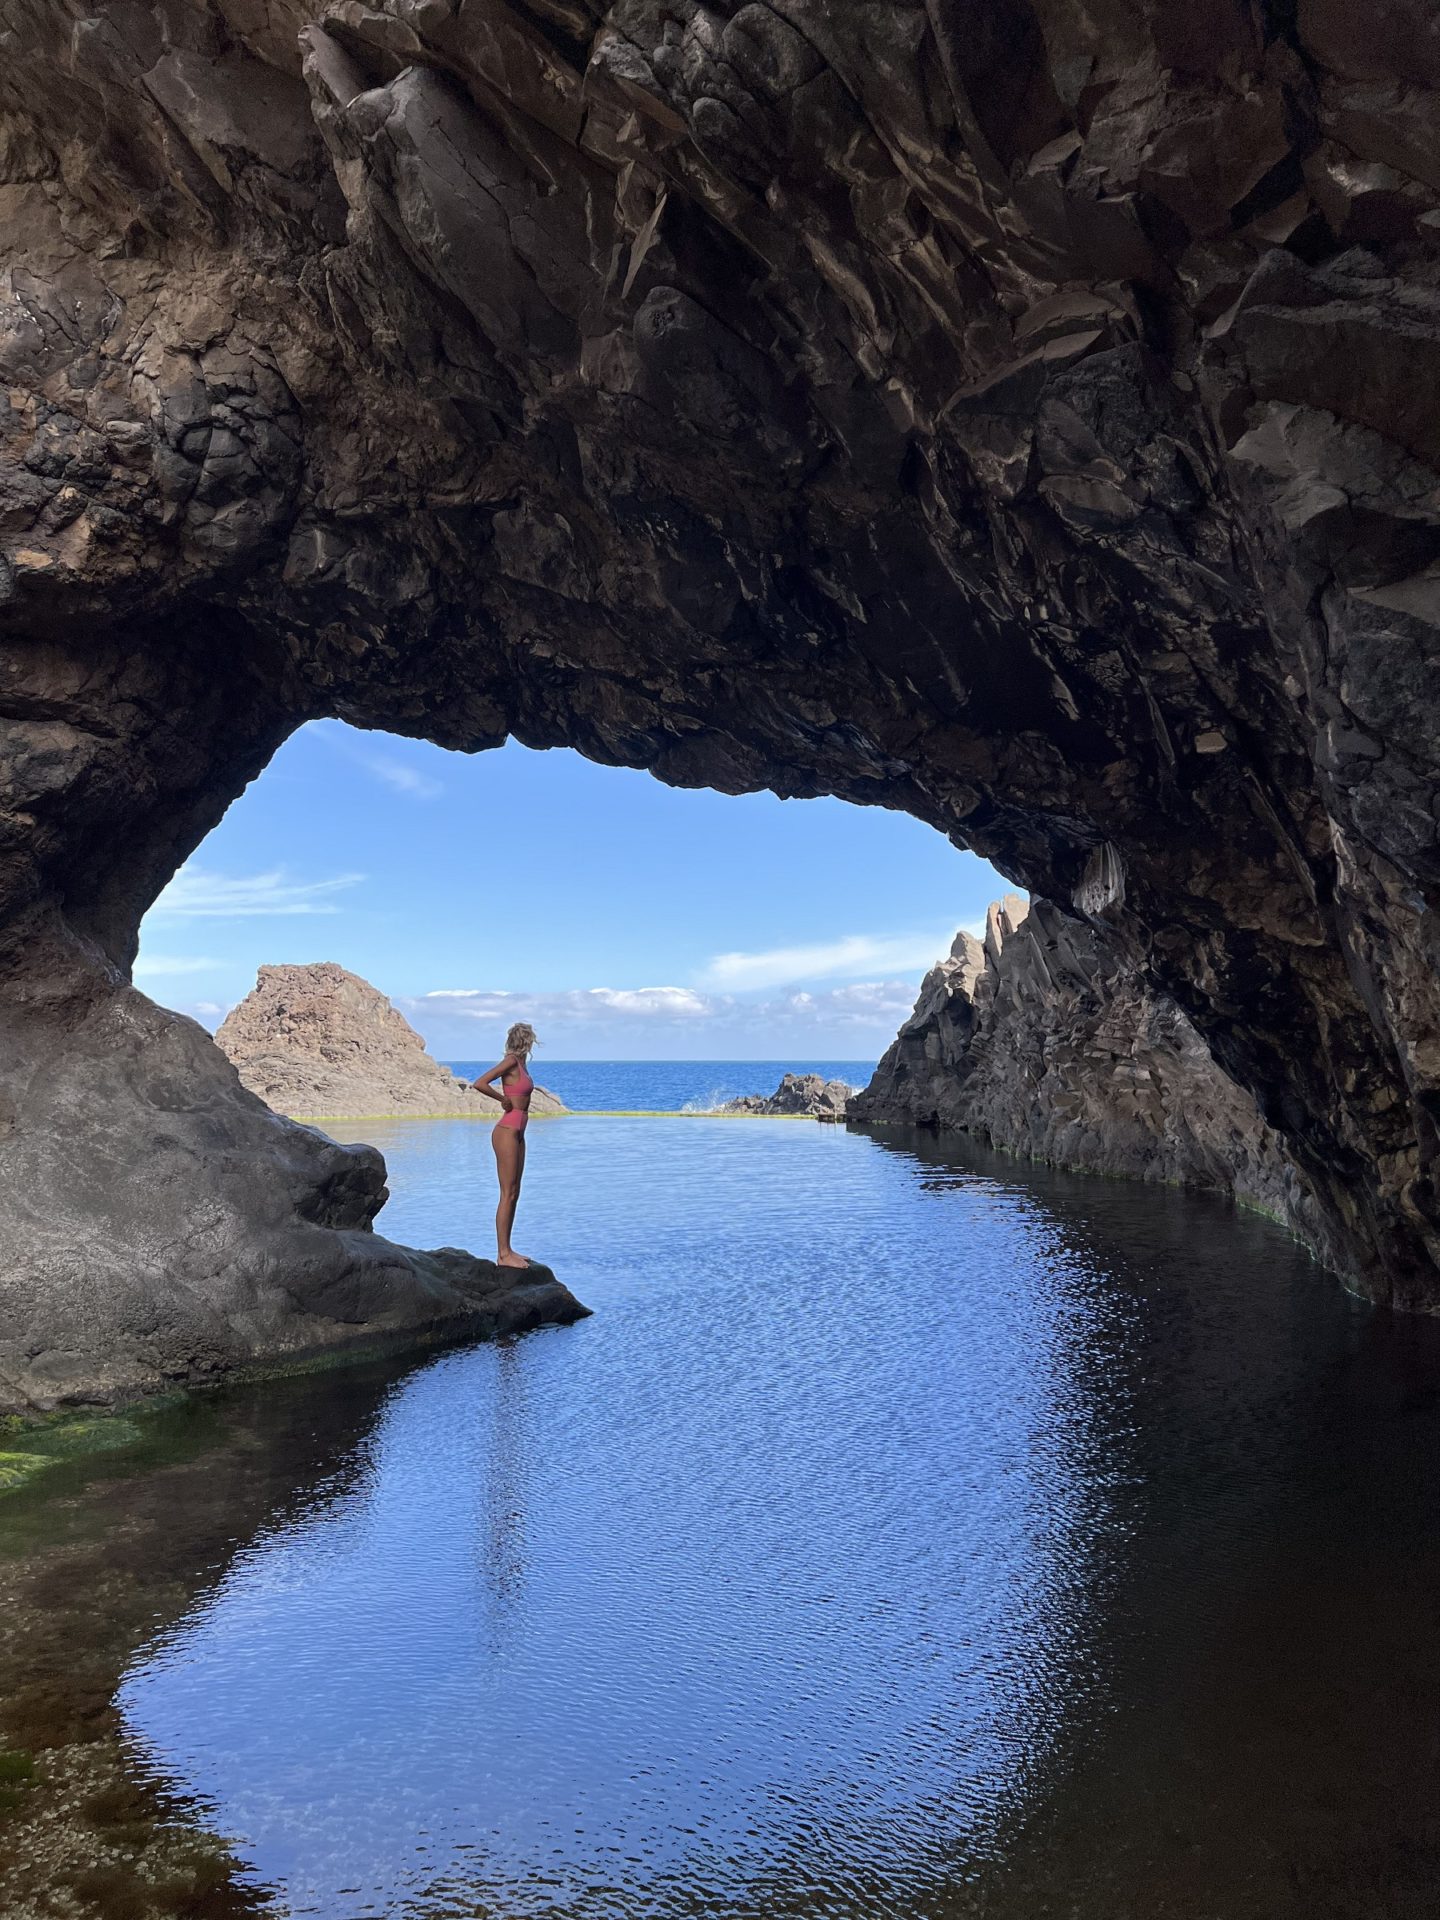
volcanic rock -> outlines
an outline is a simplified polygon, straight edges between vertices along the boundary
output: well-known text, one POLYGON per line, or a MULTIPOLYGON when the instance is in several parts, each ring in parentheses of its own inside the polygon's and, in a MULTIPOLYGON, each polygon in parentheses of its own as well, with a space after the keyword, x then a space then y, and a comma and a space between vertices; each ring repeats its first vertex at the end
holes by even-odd
POLYGON ((341 1145, 273 1113, 249 1091, 203 1029, 125 989, 72 999, 66 1021, 30 1021, 9 1030, 25 1049, 5 1062, 31 1082, 26 1125, 0 1124, 0 1167, 9 1240, 0 1258, 0 1412, 121 1399, 187 1382, 206 1382, 256 1364, 289 1364, 324 1349, 380 1347, 502 1332, 581 1317, 585 1311, 547 1268, 503 1269, 451 1247, 426 1254, 395 1245, 371 1230, 387 1195, 383 1159, 371 1146, 341 1145))
POLYGON ((1040 900, 1028 904, 1013 893, 989 907, 983 943, 962 929, 949 954, 926 975, 914 1009, 864 1091, 849 1101, 848 1119, 955 1127, 1006 1151, 1082 1171, 1160 1181, 1226 1194, 1268 1213, 1333 1261, 1325 1217, 1278 1135, 1263 1120, 1252 1096, 1222 1072, 1182 1009, 1115 958, 1089 927, 1040 900))
MULTIPOLYGON (((421 1037, 390 1002, 365 980, 332 962, 260 967, 256 988, 230 1012, 216 1033, 216 1042, 235 1066, 244 1085, 276 1111, 298 1118, 436 1117, 462 1115, 495 1121, 500 1108, 427 1054, 421 1037)), ((566 1112, 559 1098, 537 1085, 529 1105, 532 1115, 566 1112)))
POLYGON ((147 0, 89 12, 75 0, 10 0, 0 78, 0 1168, 12 1334, 84 1319, 144 1190, 158 1265, 191 1273, 199 1319, 213 1298, 212 1222, 229 1208, 228 1259, 255 1260, 277 1207, 325 1219, 328 1171, 233 1090, 228 1064, 128 987, 141 915, 293 728, 324 714, 474 752, 514 737, 728 792, 824 793, 910 811, 1090 928, 1098 952, 1178 1005, 1302 1170, 1353 1284, 1397 1305, 1440 1304, 1440 700, 1440 43, 1432 0, 1170 6, 1115 0, 736 5, 732 0, 284 0, 147 0), (227 1186, 194 1139, 220 1110, 249 1179, 227 1186))
POLYGON ((773 1095, 744 1095, 726 1103, 720 1110, 726 1114, 838 1118, 843 1116, 854 1089, 838 1079, 827 1081, 817 1074, 798 1075, 786 1072, 773 1095))

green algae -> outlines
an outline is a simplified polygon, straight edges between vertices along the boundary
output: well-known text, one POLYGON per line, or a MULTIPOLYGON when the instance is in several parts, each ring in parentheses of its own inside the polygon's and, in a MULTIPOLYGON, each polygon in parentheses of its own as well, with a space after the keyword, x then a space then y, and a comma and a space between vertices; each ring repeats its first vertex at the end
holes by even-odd
POLYGON ((89 1484, 186 1461, 215 1443, 221 1427, 201 1395, 171 1392, 139 1405, 108 1411, 61 1411, 45 1415, 0 1417, 0 1560, 12 1557, 44 1542, 86 1536, 104 1527, 103 1507, 80 1504, 76 1499, 89 1484))
POLYGON ((28 1427, 22 1424, 11 1438, 18 1457, 23 1455, 43 1461, 63 1459, 135 1445, 144 1438, 142 1425, 133 1415, 115 1412, 100 1414, 49 1415, 28 1427))
POLYGON ((38 1476, 56 1464, 138 1447, 145 1437, 141 1422, 135 1416, 119 1413, 52 1414, 28 1420, 21 1416, 9 1416, 0 1423, 0 1497, 29 1487, 38 1476))
POLYGON ((44 1470, 48 1462, 43 1456, 24 1452, 0 1451, 0 1496, 25 1485, 35 1474, 44 1470))
POLYGON ((34 1759, 29 1752, 18 1749, 0 1749, 0 1817, 16 1811, 24 1802, 27 1791, 34 1782, 36 1771, 34 1759))

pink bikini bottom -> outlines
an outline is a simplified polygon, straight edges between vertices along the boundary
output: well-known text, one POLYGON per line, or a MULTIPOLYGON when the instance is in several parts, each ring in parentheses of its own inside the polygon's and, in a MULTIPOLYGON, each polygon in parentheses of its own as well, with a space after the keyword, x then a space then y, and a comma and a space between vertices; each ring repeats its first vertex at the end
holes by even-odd
POLYGON ((512 1109, 503 1113, 497 1124, 503 1128, 523 1134, 528 1116, 524 1112, 517 1109, 512 1109))

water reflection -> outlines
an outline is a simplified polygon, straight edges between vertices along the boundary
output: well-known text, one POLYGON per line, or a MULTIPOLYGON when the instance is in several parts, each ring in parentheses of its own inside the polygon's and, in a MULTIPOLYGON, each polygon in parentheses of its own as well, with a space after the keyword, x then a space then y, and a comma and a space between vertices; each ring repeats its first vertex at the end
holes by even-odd
MULTIPOLYGON (((1125 1391, 1093 1392, 1097 1357, 1125 1344, 1124 1305, 1033 1196, 988 1177, 927 1178, 922 1167, 856 1136, 690 1121, 657 1164, 654 1131, 634 1123, 654 1236, 597 1318, 574 1331, 448 1356, 411 1377, 384 1405, 360 1475, 302 1516, 260 1534, 195 1611, 133 1664, 119 1695, 131 1738, 211 1804, 261 1878, 282 1887, 295 1911, 321 1915, 810 1913, 907 1913, 918 1884, 978 1872, 1049 1780, 1104 1680, 1094 1608, 1116 1582, 1128 1537, 1114 1443, 1125 1391)), ((417 1237, 472 1204, 463 1127, 448 1175, 436 1163, 447 1129, 385 1140, 402 1219, 386 1225, 417 1237), (424 1152, 424 1180, 406 1180, 405 1140, 424 1152)), ((614 1189, 628 1150, 608 1122, 609 1186, 551 1180, 548 1242, 626 1228, 614 1189), (556 1217, 552 1196, 569 1191, 596 1200, 584 1217, 556 1217)), ((583 1161, 600 1127, 546 1130, 551 1173, 572 1139, 583 1161)))
POLYGON ((488 1600, 491 1657, 499 1656, 506 1631, 524 1604, 526 1564, 526 1463, 527 1373, 520 1341, 509 1335, 496 1343, 490 1416, 492 1431, 488 1450, 485 1489, 485 1522, 477 1541, 480 1577, 488 1600))
MULTIPOLYGON (((544 1128, 527 1188, 535 1243, 600 1311, 580 1327, 447 1356, 398 1381, 358 1432, 352 1385, 307 1387, 315 1431, 353 1436, 327 1452, 292 1419, 171 1492, 172 1559, 215 1534, 215 1512, 263 1459, 271 1519, 254 1528, 255 1490, 233 1501, 243 1544, 129 1663, 118 1697, 131 1738, 156 1775, 202 1804, 284 1911, 319 1915, 591 1920, 767 1915, 1024 1920, 1047 1910, 1089 1920, 1430 1920, 1440 1847, 1434 1728, 1440 1703, 1440 1326, 1371 1314, 1347 1299, 1266 1223, 1178 1193, 1055 1176, 918 1134, 853 1135, 790 1123, 610 1122, 544 1128)), ((385 1225, 404 1240, 483 1242, 489 1197, 483 1130, 435 1122, 385 1129, 395 1197, 385 1225)))

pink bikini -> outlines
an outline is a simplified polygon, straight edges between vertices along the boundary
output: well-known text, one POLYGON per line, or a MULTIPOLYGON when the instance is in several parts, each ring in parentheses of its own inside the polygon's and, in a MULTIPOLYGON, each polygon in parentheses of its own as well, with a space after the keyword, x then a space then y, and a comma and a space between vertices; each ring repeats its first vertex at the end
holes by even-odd
POLYGON ((514 1103, 509 1111, 503 1112, 497 1125, 520 1133, 524 1132, 528 1117, 528 1106, 534 1083, 522 1061, 515 1074, 508 1081, 502 1080, 502 1085, 505 1095, 514 1103))

